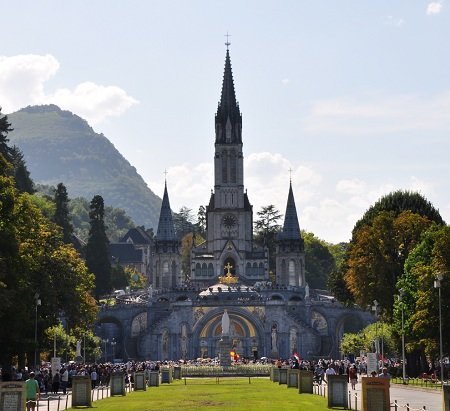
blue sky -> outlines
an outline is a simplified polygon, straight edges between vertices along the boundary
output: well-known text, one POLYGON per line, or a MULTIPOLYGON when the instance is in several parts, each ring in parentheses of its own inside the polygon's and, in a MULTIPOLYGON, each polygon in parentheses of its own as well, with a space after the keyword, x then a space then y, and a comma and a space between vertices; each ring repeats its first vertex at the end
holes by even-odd
POLYGON ((274 204, 284 213, 288 190, 290 171, 301 227, 330 242, 349 241, 355 221, 381 196, 395 189, 418 190, 437 207, 446 221, 450 221, 450 185, 449 181, 450 125, 450 2, 446 1, 399 0, 317 1, 79 1, 18 1, 3 4, 2 43, 0 54, 0 103, 5 114, 31 104, 54 103, 87 119, 95 131, 103 133, 132 164, 155 193, 162 196, 165 168, 172 208, 176 211, 183 205, 196 211, 201 204, 207 204, 213 183, 214 116, 220 94, 225 54, 225 33, 230 32, 230 50, 237 96, 242 111, 246 187, 255 212, 265 205, 274 204))

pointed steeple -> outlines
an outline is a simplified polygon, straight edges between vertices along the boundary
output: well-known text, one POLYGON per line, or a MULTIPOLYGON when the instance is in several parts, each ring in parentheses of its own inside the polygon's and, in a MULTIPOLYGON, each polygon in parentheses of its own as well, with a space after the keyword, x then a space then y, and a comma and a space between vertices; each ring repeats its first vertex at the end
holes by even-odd
POLYGON ((165 186, 163 198, 161 208, 156 238, 159 241, 176 241, 175 231, 172 216, 167 188, 167 181, 165 181, 165 186))
POLYGON ((287 204, 286 209, 284 224, 282 232, 279 234, 278 238, 281 240, 296 240, 300 239, 301 234, 298 219, 294 197, 292 187, 292 181, 290 181, 289 191, 287 204))
POLYGON ((227 47, 221 97, 218 107, 215 119, 216 127, 216 143, 224 144, 229 143, 242 143, 242 118, 236 98, 229 51, 228 47, 229 43, 226 43, 227 47))

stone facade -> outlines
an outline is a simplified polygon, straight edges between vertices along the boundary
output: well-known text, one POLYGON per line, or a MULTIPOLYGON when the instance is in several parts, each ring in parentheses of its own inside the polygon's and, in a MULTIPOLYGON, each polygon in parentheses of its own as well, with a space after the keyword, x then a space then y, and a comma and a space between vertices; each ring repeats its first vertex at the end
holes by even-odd
POLYGON ((226 309, 230 320, 229 338, 232 349, 242 357, 257 358, 265 356, 287 358, 296 352, 303 358, 326 357, 339 358, 339 343, 344 332, 360 330, 372 321, 371 314, 355 308, 346 308, 325 293, 310 289, 305 280, 305 263, 304 250, 291 183, 289 189, 283 227, 277 239, 276 260, 276 285, 269 281, 269 258, 267 248, 257 246, 253 241, 253 210, 244 186, 244 169, 242 143, 242 117, 236 99, 229 52, 227 48, 221 97, 215 119, 214 186, 206 212, 206 240, 192 249, 190 282, 185 284, 181 275, 180 244, 173 226, 166 184, 157 234, 152 245, 148 292, 140 295, 119 297, 123 303, 113 308, 102 310, 99 315, 97 333, 104 339, 118 341, 115 350, 119 358, 152 359, 174 359, 218 356, 223 346, 221 320, 226 309))

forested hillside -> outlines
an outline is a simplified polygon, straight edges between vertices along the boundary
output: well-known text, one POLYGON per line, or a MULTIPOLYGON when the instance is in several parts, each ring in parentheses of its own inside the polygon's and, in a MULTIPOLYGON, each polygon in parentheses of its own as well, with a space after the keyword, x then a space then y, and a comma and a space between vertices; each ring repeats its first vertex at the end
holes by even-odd
POLYGON ((7 116, 14 130, 8 136, 12 144, 16 145, 22 150, 28 169, 36 183, 56 186, 60 182, 64 183, 71 198, 82 197, 90 200, 94 195, 102 195, 106 205, 124 209, 136 224, 156 228, 162 200, 154 194, 134 168, 117 150, 114 146, 104 135, 95 133, 85 120, 54 105, 30 106, 7 116))

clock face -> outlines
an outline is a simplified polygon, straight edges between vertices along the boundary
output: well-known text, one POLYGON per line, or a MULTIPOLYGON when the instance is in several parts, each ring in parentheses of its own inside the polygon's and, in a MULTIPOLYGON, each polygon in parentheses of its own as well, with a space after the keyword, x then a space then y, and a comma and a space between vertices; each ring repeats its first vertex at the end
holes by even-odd
POLYGON ((228 229, 231 229, 236 226, 237 222, 236 217, 233 215, 229 214, 224 216, 222 222, 224 227, 228 229))

